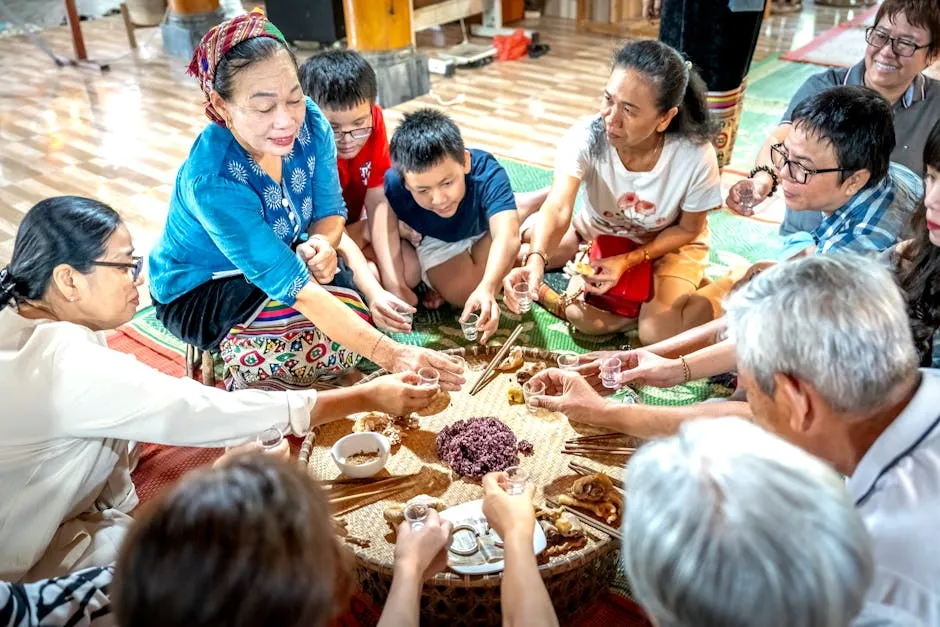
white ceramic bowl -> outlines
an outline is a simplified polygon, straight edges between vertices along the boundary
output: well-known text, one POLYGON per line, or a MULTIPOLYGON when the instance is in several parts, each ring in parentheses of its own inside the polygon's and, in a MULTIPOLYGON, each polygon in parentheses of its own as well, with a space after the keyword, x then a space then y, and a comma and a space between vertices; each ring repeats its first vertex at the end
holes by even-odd
POLYGON ((391 445, 389 439, 384 435, 372 432, 362 432, 348 435, 338 440, 331 449, 331 455, 336 465, 344 475, 350 478, 367 478, 373 476, 382 470, 389 456, 391 445), (378 452, 379 456, 374 460, 366 464, 356 465, 345 463, 345 458, 363 451, 368 452, 378 452))

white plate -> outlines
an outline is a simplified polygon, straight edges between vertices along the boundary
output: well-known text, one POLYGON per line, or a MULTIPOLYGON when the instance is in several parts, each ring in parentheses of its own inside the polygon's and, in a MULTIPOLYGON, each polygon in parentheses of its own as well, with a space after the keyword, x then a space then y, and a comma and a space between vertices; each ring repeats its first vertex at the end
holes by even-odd
MULTIPOLYGON (((450 521, 455 526, 473 519, 484 518, 482 511, 482 500, 475 500, 451 507, 440 513, 440 518, 450 521)), ((451 569, 460 574, 473 575, 489 574, 499 572, 504 569, 504 561, 473 565, 453 563, 455 556, 448 552, 448 565, 451 569)), ((536 556, 546 548, 547 542, 540 525, 536 524, 533 535, 533 552, 536 556)))

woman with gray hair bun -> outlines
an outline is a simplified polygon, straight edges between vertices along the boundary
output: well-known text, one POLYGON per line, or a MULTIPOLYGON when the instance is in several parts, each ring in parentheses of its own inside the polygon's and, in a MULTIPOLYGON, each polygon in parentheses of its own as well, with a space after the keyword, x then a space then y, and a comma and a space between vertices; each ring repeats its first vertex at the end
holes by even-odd
POLYGON ((623 547, 624 565, 634 593, 658 627, 847 627, 861 610, 873 569, 868 535, 838 475, 826 464, 754 425, 733 417, 689 422, 675 436, 646 445, 631 460, 627 468, 623 547))

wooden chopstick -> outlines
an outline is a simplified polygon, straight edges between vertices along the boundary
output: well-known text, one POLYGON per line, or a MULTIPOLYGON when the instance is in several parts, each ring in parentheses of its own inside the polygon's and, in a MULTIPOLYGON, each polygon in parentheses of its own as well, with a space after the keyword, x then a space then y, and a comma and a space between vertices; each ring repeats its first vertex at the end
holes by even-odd
POLYGON ((594 458, 599 456, 624 457, 629 457, 634 453, 601 452, 603 451, 589 451, 571 450, 565 449, 560 452, 565 455, 579 456, 589 458, 594 458))
POLYGON ((566 440, 566 444, 579 443, 583 443, 607 440, 610 439, 614 439, 622 437, 630 437, 627 434, 616 432, 615 433, 611 433, 577 437, 566 440))
POLYGON ((575 444, 567 444, 563 447, 566 449, 591 450, 602 452, 607 451, 621 451, 633 453, 638 449, 632 447, 605 445, 575 444))
POLYGON ((569 461, 569 468, 575 472, 583 476, 599 474, 605 475, 611 482, 614 486, 622 491, 624 490, 624 485, 622 481, 613 477, 606 473, 600 472, 573 461, 569 461))
POLYGON ((340 478, 329 480, 324 480, 320 481, 321 486, 330 486, 334 487, 377 484, 395 479, 402 479, 416 476, 416 473, 402 475, 394 475, 377 479, 376 477, 362 478, 340 478))
POLYGON ((520 324, 515 329, 494 357, 488 364, 485 370, 471 390, 470 395, 474 395, 483 389, 490 382, 485 379, 493 372, 495 368, 504 358, 521 332, 524 325, 520 324))
POLYGON ((340 505, 370 497, 379 496, 379 500, 400 491, 415 486, 415 480, 410 480, 405 482, 391 486, 388 486, 369 491, 340 496, 330 499, 329 502, 333 506, 340 505))
POLYGON ((589 515, 577 509, 565 505, 561 505, 553 499, 546 499, 546 503, 553 508, 561 507, 565 511, 571 514, 587 525, 603 532, 618 540, 622 538, 620 531, 602 522, 595 519, 589 515))
POLYGON ((360 484, 341 484, 328 489, 328 495, 332 498, 357 494, 360 493, 369 493, 377 489, 388 488, 413 480, 414 475, 405 475, 407 476, 393 477, 370 483, 360 484))

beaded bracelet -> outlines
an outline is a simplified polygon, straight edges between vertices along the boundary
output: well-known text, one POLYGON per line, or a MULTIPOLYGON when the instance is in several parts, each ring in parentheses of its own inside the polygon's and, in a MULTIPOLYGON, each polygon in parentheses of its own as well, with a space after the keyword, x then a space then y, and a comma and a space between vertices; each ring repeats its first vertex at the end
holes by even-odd
POLYGON ((773 195, 776 191, 778 187, 779 180, 777 175, 771 167, 766 165, 760 165, 751 170, 748 178, 752 178, 759 172, 767 172, 771 177, 773 182, 772 187, 768 195, 768 197, 773 195))

